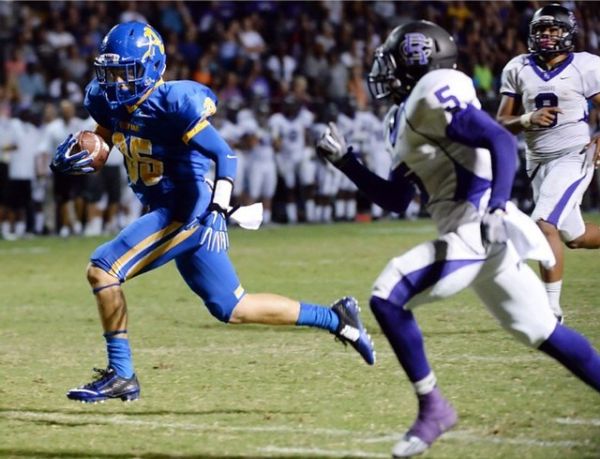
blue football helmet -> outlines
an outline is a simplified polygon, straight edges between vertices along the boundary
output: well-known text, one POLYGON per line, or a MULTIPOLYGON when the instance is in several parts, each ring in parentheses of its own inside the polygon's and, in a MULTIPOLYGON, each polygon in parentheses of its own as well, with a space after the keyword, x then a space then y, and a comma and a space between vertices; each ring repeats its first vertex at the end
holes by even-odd
POLYGON ((94 67, 98 83, 112 109, 116 108, 124 104, 133 105, 151 88, 160 80, 166 67, 166 59, 164 43, 158 32, 151 26, 142 22, 132 21, 114 26, 103 39, 99 48, 99 53, 94 62, 94 67))

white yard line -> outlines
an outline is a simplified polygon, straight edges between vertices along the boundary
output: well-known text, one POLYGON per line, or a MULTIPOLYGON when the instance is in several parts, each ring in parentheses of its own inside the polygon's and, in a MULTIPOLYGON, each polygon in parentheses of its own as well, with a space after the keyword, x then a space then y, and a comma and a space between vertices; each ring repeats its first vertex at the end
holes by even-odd
POLYGON ((297 426, 286 426, 282 425, 266 426, 223 426, 216 424, 204 424, 158 421, 150 421, 130 418, 124 415, 107 416, 103 415, 87 415, 75 412, 71 414, 57 413, 43 413, 23 411, 0 412, 0 418, 5 418, 22 421, 41 421, 62 422, 72 424, 82 424, 115 425, 141 427, 161 429, 170 428, 182 430, 201 431, 238 432, 258 433, 262 432, 267 433, 277 432, 286 433, 301 433, 313 435, 348 436, 355 434, 357 432, 341 429, 327 429, 321 428, 307 429, 297 426))
POLYGON ((456 440, 471 443, 487 443, 507 445, 530 446, 550 448, 570 448, 578 446, 585 446, 589 444, 589 441, 562 440, 542 440, 523 437, 515 438, 509 438, 497 436, 483 436, 474 431, 463 430, 465 431, 452 431, 445 434, 441 439, 456 440))
MULTIPOLYGON (((132 419, 124 415, 116 415, 110 416, 76 413, 69 414, 61 413, 45 413, 26 411, 8 411, 0 413, 0 418, 22 421, 47 421, 60 423, 79 424, 113 425, 139 427, 154 429, 172 429, 176 430, 233 433, 274 433, 347 437, 353 442, 361 442, 365 444, 388 443, 392 444, 400 439, 401 433, 383 433, 379 434, 342 429, 306 428, 299 426, 276 425, 270 426, 238 426, 211 424, 203 424, 132 419)), ((442 441, 446 440, 473 443, 486 443, 551 448, 569 448, 588 445, 590 441, 558 440, 542 440, 524 437, 512 438, 486 435, 472 430, 459 430, 448 432, 442 437, 442 441)), ((600 425, 600 419, 582 420, 566 418, 557 418, 557 423, 572 424, 600 425)), ((318 455, 325 454, 325 450, 296 448, 282 448, 280 452, 318 455)), ((361 454, 369 454, 373 457, 379 457, 363 451, 353 451, 342 450, 326 452, 333 457, 348 455, 362 457, 361 454)), ((279 448, 274 446, 269 446, 265 448, 279 448)), ((264 447, 261 451, 267 452, 264 447)))
POLYGON ((29 247, 17 247, 5 248, 7 247, 0 248, 0 254, 9 254, 13 255, 18 254, 40 254, 49 252, 49 249, 47 247, 35 246, 29 247))
POLYGON ((555 421, 560 424, 567 425, 583 425, 600 426, 600 419, 588 419, 568 418, 559 418, 555 419, 555 421))
MULTIPOLYGON (((486 443, 512 445, 557 448, 570 448, 576 446, 584 446, 589 443, 585 441, 559 440, 542 440, 523 437, 513 438, 509 438, 498 436, 489 436, 473 430, 455 430, 445 433, 440 441, 452 440, 450 441, 458 441, 468 443, 486 443)), ((400 440, 401 434, 393 434, 384 436, 363 439, 362 443, 388 443, 392 444, 400 440)))
POLYGON ((333 450, 317 448, 289 447, 268 446, 263 448, 258 448, 257 451, 264 453, 289 454, 292 455, 301 454, 305 456, 321 456, 332 457, 382 458, 389 458, 391 454, 376 453, 364 451, 352 450, 333 450))

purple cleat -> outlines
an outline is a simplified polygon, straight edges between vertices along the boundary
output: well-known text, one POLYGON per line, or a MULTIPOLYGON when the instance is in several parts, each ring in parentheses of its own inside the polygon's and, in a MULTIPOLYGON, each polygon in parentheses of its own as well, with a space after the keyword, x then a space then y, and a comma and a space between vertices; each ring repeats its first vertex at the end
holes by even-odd
POLYGON ((417 419, 399 442, 393 447, 392 454, 392 458, 401 458, 410 457, 421 454, 430 447, 432 443, 436 440, 444 433, 449 430, 457 423, 458 419, 457 413, 450 403, 444 398, 437 387, 427 394, 419 396, 419 411, 417 419))

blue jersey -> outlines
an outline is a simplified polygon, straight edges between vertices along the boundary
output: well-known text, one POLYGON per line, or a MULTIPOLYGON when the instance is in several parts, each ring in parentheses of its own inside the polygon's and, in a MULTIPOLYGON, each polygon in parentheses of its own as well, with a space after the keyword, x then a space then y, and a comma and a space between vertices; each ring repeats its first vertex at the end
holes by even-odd
MULTIPOLYGON (((132 107, 122 106, 115 110, 111 109, 99 86, 95 78, 86 89, 84 106, 98 124, 112 132, 112 142, 123 155, 128 174, 129 184, 140 200, 151 209, 166 207, 170 209, 178 220, 187 221, 203 212, 211 197, 205 182, 205 176, 209 169, 211 159, 217 162, 217 178, 224 176, 233 179, 235 175, 235 156, 227 146, 225 152, 203 147, 200 133, 207 128, 214 130, 207 119, 216 112, 217 98, 209 88, 198 83, 190 81, 158 82, 156 87, 132 107)), ((223 146, 219 143, 219 149, 224 150, 223 146)))

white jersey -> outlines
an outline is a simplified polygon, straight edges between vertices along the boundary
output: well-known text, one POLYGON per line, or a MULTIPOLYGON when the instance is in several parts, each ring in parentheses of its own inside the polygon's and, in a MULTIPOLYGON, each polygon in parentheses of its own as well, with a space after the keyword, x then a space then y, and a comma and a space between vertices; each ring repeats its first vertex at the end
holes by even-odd
POLYGON ((306 136, 306 129, 311 126, 314 120, 314 115, 309 111, 303 108, 294 119, 286 118, 282 113, 275 113, 268 119, 268 124, 271 135, 273 139, 281 139, 282 147, 281 153, 287 156, 297 158, 305 158, 306 136))
POLYGON ((237 124, 233 123, 227 119, 223 119, 219 126, 217 130, 223 139, 231 146, 235 147, 239 141, 242 134, 241 127, 237 124))
POLYGON ((35 176, 35 157, 40 151, 40 129, 30 123, 21 121, 20 119, 15 118, 11 120, 11 130, 14 132, 17 139, 17 149, 11 153, 9 165, 9 178, 13 180, 32 180, 35 176))
POLYGON ((526 129, 524 133, 528 149, 528 158, 535 160, 550 160, 570 153, 574 149, 582 147, 590 141, 588 121, 588 99, 600 92, 600 57, 584 52, 569 54, 566 60, 550 71, 546 71, 537 65, 531 54, 522 54, 512 59, 505 67, 502 74, 502 82, 500 90, 502 94, 520 98, 526 113, 548 106, 557 106, 564 112, 557 114, 555 125, 548 127, 533 127, 526 129))
POLYGON ((63 118, 58 118, 48 123, 44 129, 44 143, 43 150, 53 155, 57 148, 66 138, 70 134, 85 129, 85 124, 82 119, 75 117, 66 122, 63 118))
POLYGON ((274 161, 275 155, 274 149, 273 149, 271 136, 268 130, 259 127, 255 130, 255 134, 259 141, 257 146, 250 151, 250 156, 252 160, 264 162, 269 162, 274 161))
POLYGON ((383 178, 388 178, 390 169, 390 165, 391 159, 386 149, 385 136, 385 130, 383 121, 370 111, 358 111, 355 118, 356 132, 354 139, 358 144, 358 148, 362 155, 367 167, 383 178))
POLYGON ((9 164, 12 152, 17 148, 18 142, 18 132, 14 128, 14 119, 10 118, 0 117, 0 162, 9 164))
POLYGON ((471 78, 459 71, 448 69, 440 69, 428 73, 421 78, 403 105, 392 107, 384 121, 386 128, 386 142, 392 157, 392 170, 399 168, 417 184, 428 203, 427 209, 442 233, 452 231, 465 222, 478 220, 481 212, 487 207, 492 176, 491 159, 489 150, 469 147, 446 138, 446 129, 452 119, 451 108, 471 106, 480 107, 471 78))
POLYGON ((537 259, 547 267, 554 263, 554 257, 547 241, 536 223, 508 201, 504 221, 508 238, 507 244, 491 244, 487 248, 482 245, 480 216, 488 201, 492 177, 491 156, 488 150, 468 147, 448 138, 446 132, 456 108, 472 105, 479 108, 472 80, 461 72, 449 69, 439 69, 428 73, 420 79, 403 105, 394 107, 386 117, 386 140, 392 153, 394 171, 411 178, 429 198, 428 210, 442 235, 435 240, 423 243, 390 261, 375 282, 371 295, 408 309, 450 296, 470 286, 500 323, 517 338, 535 348, 551 335, 556 326, 556 320, 549 307, 547 295, 538 277, 528 265, 519 261, 526 259, 537 259))
POLYGON ((356 121, 355 117, 350 117, 343 113, 340 113, 337 118, 336 123, 338 126, 342 135, 345 137, 346 141, 349 145, 351 144, 356 147, 360 141, 357 137, 356 121))

